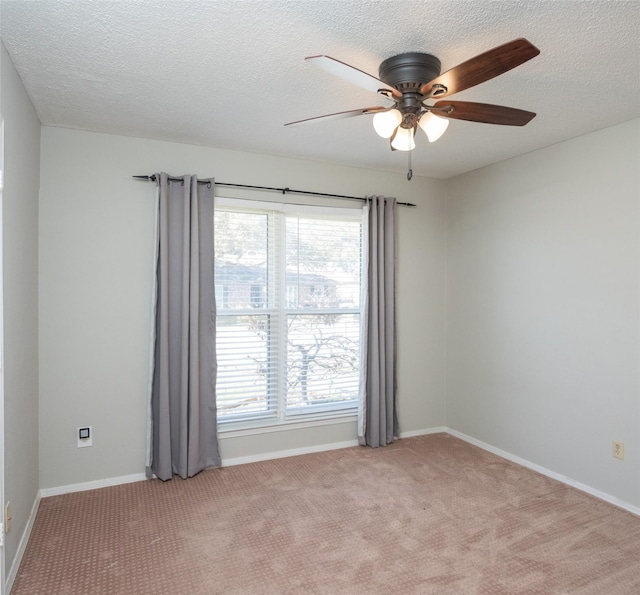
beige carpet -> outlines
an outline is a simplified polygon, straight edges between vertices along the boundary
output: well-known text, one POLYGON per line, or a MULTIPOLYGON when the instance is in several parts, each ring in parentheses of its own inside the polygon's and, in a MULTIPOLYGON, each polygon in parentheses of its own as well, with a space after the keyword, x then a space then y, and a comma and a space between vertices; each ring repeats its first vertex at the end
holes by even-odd
POLYGON ((43 499, 12 595, 98 594, 347 593, 489 594, 493 595, 574 593, 600 595, 640 595, 640 518, 449 436, 442 434, 401 440, 388 447, 374 450, 360 447, 207 471, 190 480, 149 481, 43 499))

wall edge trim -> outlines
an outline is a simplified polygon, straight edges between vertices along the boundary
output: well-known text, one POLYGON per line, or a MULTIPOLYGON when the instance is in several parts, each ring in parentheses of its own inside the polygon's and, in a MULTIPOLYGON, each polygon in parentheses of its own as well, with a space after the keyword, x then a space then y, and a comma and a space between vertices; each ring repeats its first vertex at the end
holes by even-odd
POLYGON ((451 428, 447 428, 446 432, 453 436, 507 460, 515 463, 572 487, 638 516, 640 516, 640 508, 594 488, 515 455, 451 428))
POLYGON ((8 595, 10 592, 16 577, 29 540, 38 510, 41 499, 41 493, 39 490, 34 500, 31 511, 21 538, 19 542, 17 550, 10 568, 5 579, 5 591, 8 595))
POLYGON ((235 457, 222 460, 222 467, 226 467, 250 463, 302 455, 353 447, 358 445, 358 440, 351 440, 340 442, 316 445, 298 448, 267 452, 255 455, 251 455, 239 457, 235 457))
POLYGON ((401 432, 399 437, 402 439, 407 438, 418 436, 433 434, 438 433, 447 433, 449 428, 443 427, 435 427, 426 429, 409 431, 405 432, 401 432))
POLYGON ((103 488, 146 480, 147 478, 146 473, 138 473, 129 475, 109 478, 73 484, 64 485, 50 488, 41 488, 40 493, 43 498, 70 493, 103 488))

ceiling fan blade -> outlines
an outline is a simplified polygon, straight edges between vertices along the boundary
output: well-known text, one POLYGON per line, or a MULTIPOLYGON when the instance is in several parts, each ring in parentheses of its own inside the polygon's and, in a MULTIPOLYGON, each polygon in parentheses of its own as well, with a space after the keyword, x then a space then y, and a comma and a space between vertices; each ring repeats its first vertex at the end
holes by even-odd
POLYGON ((388 110, 388 108, 381 106, 376 106, 372 107, 351 110, 329 114, 305 119, 284 124, 285 126, 289 126, 316 122, 320 120, 329 120, 342 119, 361 115, 378 113, 379 112, 388 110))
POLYGON ((492 124, 516 126, 522 126, 526 124, 535 117, 535 113, 519 109, 496 105, 472 102, 456 101, 445 101, 437 101, 433 107, 438 108, 434 112, 435 115, 456 119, 485 123, 492 124))
POLYGON ((305 58, 306 60, 325 71, 346 81, 376 93, 381 89, 389 91, 394 98, 399 99, 402 97, 402 93, 394 88, 375 77, 367 73, 345 63, 325 55, 318 55, 305 58))
POLYGON ((520 65, 538 55, 541 51, 524 38, 518 38, 472 58, 452 68, 421 87, 420 93, 427 96, 434 85, 442 85, 447 89, 443 92, 436 92, 433 97, 442 97, 459 92, 484 82, 502 74, 520 65))

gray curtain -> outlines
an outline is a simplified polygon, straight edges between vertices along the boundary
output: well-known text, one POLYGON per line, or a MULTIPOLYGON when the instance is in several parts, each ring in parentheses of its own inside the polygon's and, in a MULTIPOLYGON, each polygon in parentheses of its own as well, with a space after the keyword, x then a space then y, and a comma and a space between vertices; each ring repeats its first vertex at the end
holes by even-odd
POLYGON ((388 445, 398 436, 398 423, 396 409, 396 337, 395 314, 395 219, 396 199, 378 196, 367 198, 368 219, 367 224, 367 294, 366 303, 364 391, 360 402, 358 431, 360 444, 375 447, 388 445))
POLYGON ((174 474, 184 478, 193 476, 205 468, 221 464, 217 440, 216 403, 215 388, 216 379, 215 322, 216 314, 214 281, 213 210, 214 180, 198 181, 196 176, 183 176, 176 182, 165 173, 155 174, 159 187, 159 195, 156 328, 151 406, 152 412, 152 471, 162 480, 170 480, 174 474))

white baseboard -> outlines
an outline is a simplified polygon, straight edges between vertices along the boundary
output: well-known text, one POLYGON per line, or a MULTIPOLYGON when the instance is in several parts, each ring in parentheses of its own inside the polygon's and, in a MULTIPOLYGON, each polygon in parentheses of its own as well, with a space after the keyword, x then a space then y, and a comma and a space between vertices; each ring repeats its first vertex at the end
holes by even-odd
POLYGON ((306 447, 276 451, 241 457, 227 458, 222 460, 222 466, 224 467, 275 459, 333 450, 358 446, 358 440, 351 440, 342 442, 317 445, 306 447))
POLYGON ((408 438, 412 437, 432 434, 439 433, 444 433, 450 431, 445 427, 436 427, 433 428, 403 432, 400 433, 400 438, 408 438))
MULTIPOLYGON (((351 440, 336 443, 324 444, 307 447, 270 452, 242 457, 227 458, 222 460, 222 466, 224 467, 275 459, 340 449, 347 448, 360 445, 358 440, 351 440)), ((423 435, 446 432, 448 428, 442 427, 431 428, 400 433, 400 438, 405 438, 423 435)))
MULTIPOLYGON (((294 449, 288 449, 279 451, 275 451, 254 455, 224 459, 222 461, 223 467, 256 462, 287 457, 346 448, 360 445, 358 440, 351 440, 342 442, 319 445, 294 449)), ((447 432, 449 428, 443 427, 432 428, 403 432, 400 433, 400 438, 406 438, 430 434, 447 432)))
POLYGON ((525 467, 577 489, 616 506, 634 514, 640 516, 640 507, 635 506, 621 500, 611 495, 581 483, 563 475, 550 470, 508 452, 492 446, 470 436, 449 428, 443 430, 451 435, 503 458, 525 467))
MULTIPOLYGON (((358 446, 358 440, 353 440, 338 443, 324 444, 307 447, 268 452, 255 455, 222 459, 222 466, 225 467, 286 457, 358 446)), ((141 481, 148 479, 145 473, 134 474, 54 487, 40 489, 40 496, 47 497, 70 493, 90 490, 141 481)))
POLYGON ((42 497, 46 497, 70 493, 90 490, 119 485, 145 480, 147 479, 145 473, 139 473, 130 475, 109 478, 80 483, 66 485, 50 488, 43 488, 39 491, 42 497))
POLYGON ((5 593, 9 595, 18 571, 21 562, 26 549, 35 520, 41 499, 41 494, 38 492, 35 499, 23 533, 18 546, 15 556, 5 580, 5 593))
MULTIPOLYGON (((640 507, 634 506, 606 493, 600 491, 536 464, 467 435, 444 426, 404 432, 400 432, 400 438, 407 438, 424 435, 440 433, 447 433, 494 454, 585 492, 600 499, 640 516, 640 507)), ((358 446, 358 440, 350 440, 341 442, 268 452, 240 457, 226 458, 222 459, 222 466, 225 467, 301 455, 358 446)), ((145 480, 148 479, 144 473, 116 477, 50 488, 41 489, 38 498, 45 497, 118 485, 145 480)))

